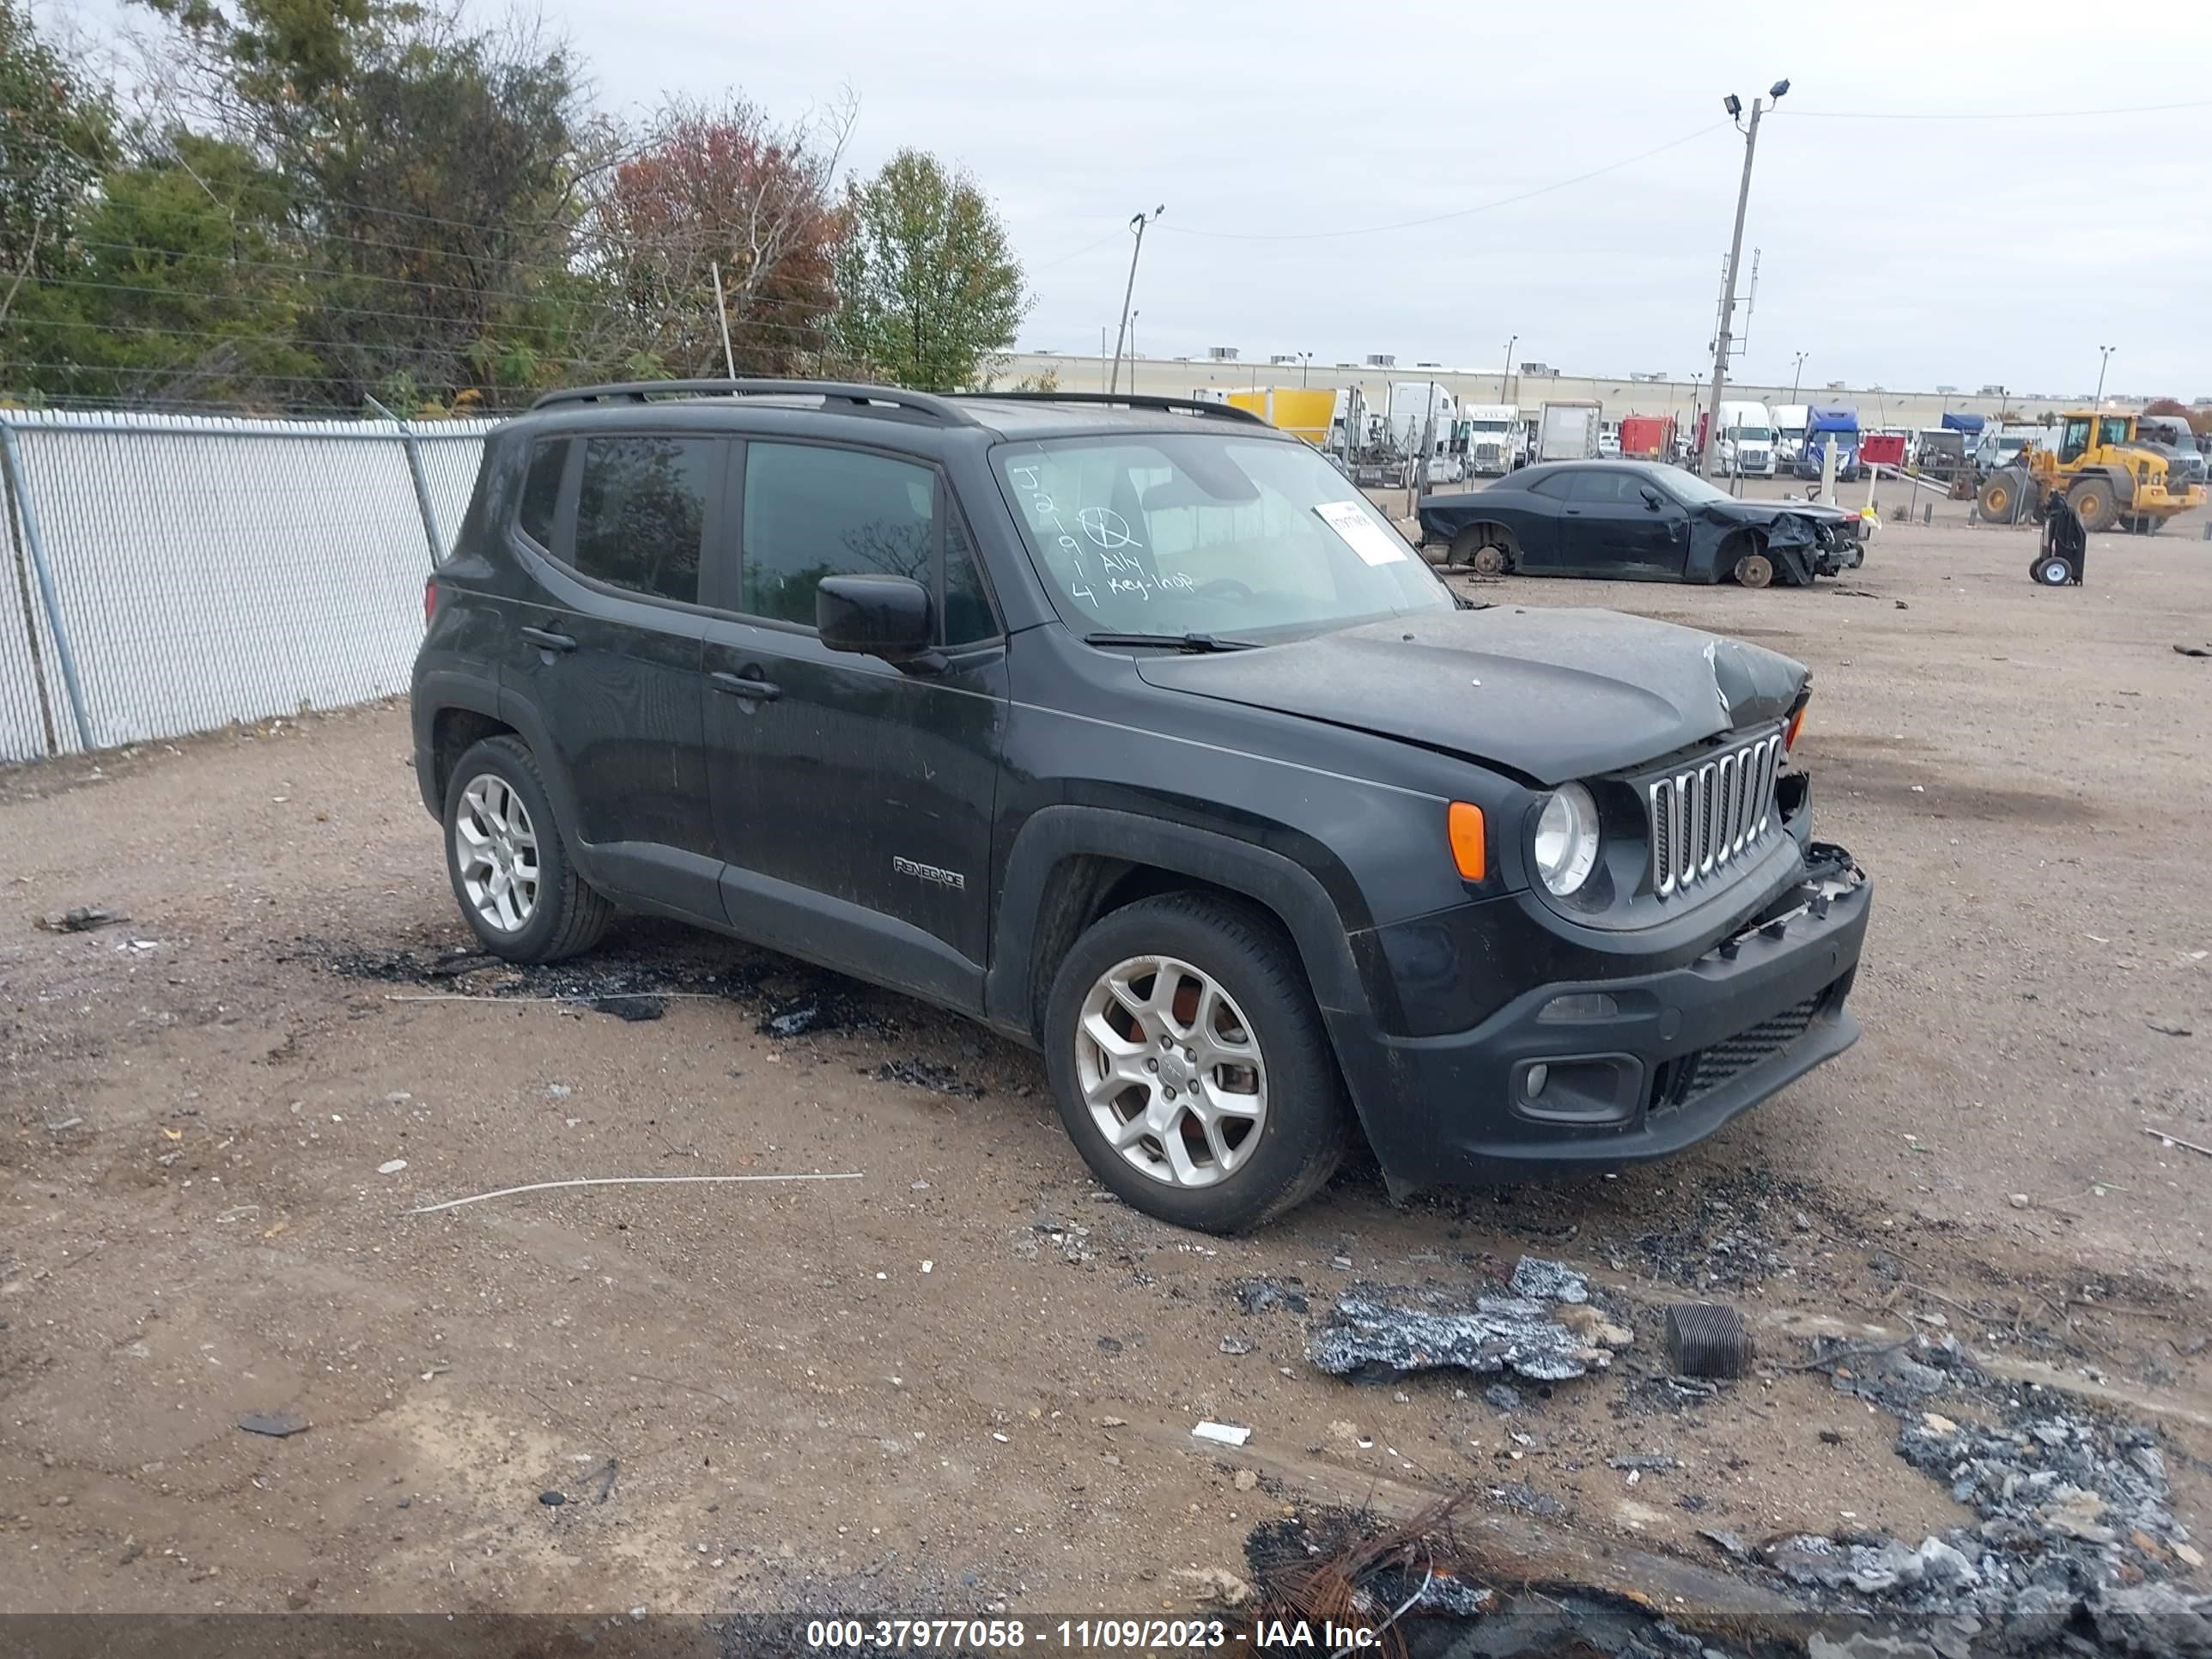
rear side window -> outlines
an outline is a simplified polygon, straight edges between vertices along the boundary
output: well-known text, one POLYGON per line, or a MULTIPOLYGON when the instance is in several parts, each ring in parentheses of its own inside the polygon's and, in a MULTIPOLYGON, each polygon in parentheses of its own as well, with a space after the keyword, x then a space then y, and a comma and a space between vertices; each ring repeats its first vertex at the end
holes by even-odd
POLYGON ((696 604, 707 501, 718 487, 726 448, 720 440, 703 438, 636 436, 590 439, 586 441, 572 557, 579 573, 613 586, 688 604, 696 604))
POLYGON ((568 439, 541 441, 534 446, 518 512, 518 521, 522 530, 542 548, 553 548, 554 527, 558 496, 569 446, 568 439))
POLYGON ((817 584, 829 575, 882 574, 911 577, 933 588, 935 475, 928 469, 873 454, 822 447, 749 442, 744 494, 742 609, 749 614, 813 626, 817 584))
POLYGON ((1556 499, 1565 499, 1577 474, 1569 472, 1549 475, 1529 486, 1530 493, 1556 499))

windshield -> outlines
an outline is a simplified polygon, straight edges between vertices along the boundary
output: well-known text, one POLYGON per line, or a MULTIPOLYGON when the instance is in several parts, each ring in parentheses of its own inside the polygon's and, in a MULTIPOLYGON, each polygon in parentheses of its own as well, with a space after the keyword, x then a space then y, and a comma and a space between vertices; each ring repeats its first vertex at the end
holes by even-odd
POLYGON ((1454 609, 1454 599, 1386 520, 1316 453, 1301 443, 1179 434, 1006 444, 994 457, 1036 565, 1064 622, 1079 633, 1209 634, 1246 640, 1321 630, 1404 614, 1454 609))
POLYGON ((1735 498, 1706 480, 1686 471, 1670 469, 1657 474, 1658 480, 1665 489, 1679 501, 1686 506, 1697 506, 1712 502, 1731 501, 1735 498))
POLYGON ((1511 423, 1502 420, 1476 420, 1470 422, 1472 430, 1480 433, 1500 434, 1508 431, 1511 423))
POLYGON ((1762 426, 1741 426, 1730 428, 1731 435, 1739 442, 1759 443, 1771 442, 1772 434, 1769 428, 1762 426))

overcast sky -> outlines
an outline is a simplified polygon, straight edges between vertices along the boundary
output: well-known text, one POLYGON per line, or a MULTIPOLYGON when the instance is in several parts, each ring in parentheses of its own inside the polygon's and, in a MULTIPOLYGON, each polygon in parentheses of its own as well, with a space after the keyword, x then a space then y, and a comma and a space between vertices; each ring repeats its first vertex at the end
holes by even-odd
POLYGON ((1720 105, 1789 76, 1792 89, 1761 129, 1745 246, 1763 254, 1741 379, 1786 384, 1802 349, 1805 382, 2082 393, 2096 382, 2100 345, 2115 345, 2108 390, 2212 394, 2212 33, 2199 0, 2154 4, 2107 30, 2056 0, 1893 4, 1885 0, 1547 5, 1347 3, 858 0, 541 0, 591 61, 604 105, 642 112, 668 92, 740 92, 786 117, 852 91, 860 100, 851 161, 866 169, 907 145, 963 162, 998 204, 1027 270, 1035 303, 1019 334, 1023 348, 1092 353, 1119 313, 1134 210, 1165 204, 1137 276, 1138 343, 1148 356, 1312 350, 1322 362, 1394 351, 1401 362, 1493 368, 1517 334, 1516 356, 1578 373, 1705 372, 1743 150, 1720 105), (2118 107, 2137 112, 2037 119, 2021 113, 2118 107))
POLYGON ((1028 270, 1036 301, 1019 337, 1024 347, 1092 353, 1119 311, 1134 210, 1166 204, 1138 272, 1139 345, 1149 355, 1306 350, 1331 362, 1379 351, 1465 366, 1493 366, 1517 332, 1516 355, 1578 372, 1698 374, 1707 358, 1743 149, 1719 104, 1790 76, 1792 90, 1761 131, 1745 243, 1764 251, 1742 377, 1786 383, 1801 349, 1808 381, 2081 392, 2095 383, 2100 344, 2114 344, 2111 388, 2212 394, 2212 33, 2196 0, 2135 13, 2158 44, 2047 0, 1901 5, 1802 0, 1637 4, 1121 3, 544 0, 592 58, 610 105, 733 86, 781 112, 853 89, 862 105, 853 158, 864 167, 909 144, 963 161, 997 201, 1028 270), (2069 119, 1814 119, 1816 111, 1998 115, 2187 102, 2197 108, 2069 119), (1373 228, 1481 206, 1620 162, 1617 170, 1518 202, 1412 228, 1373 228))

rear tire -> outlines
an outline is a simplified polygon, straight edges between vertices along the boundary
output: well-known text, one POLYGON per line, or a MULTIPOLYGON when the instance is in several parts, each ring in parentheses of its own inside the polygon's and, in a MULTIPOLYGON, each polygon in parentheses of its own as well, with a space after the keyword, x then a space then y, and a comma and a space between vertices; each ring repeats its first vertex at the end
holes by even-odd
POLYGON ((1352 1116, 1335 1059, 1296 950, 1278 923, 1255 906, 1209 894, 1176 891, 1139 901, 1101 918, 1078 939, 1055 974, 1044 1018, 1048 1071, 1067 1133, 1097 1178, 1133 1208, 1177 1225, 1221 1235, 1248 1231, 1290 1210, 1317 1190, 1339 1164, 1350 1138, 1352 1116), (1239 1113, 1218 1117, 1223 1144, 1213 1141, 1194 1107, 1218 1099, 1239 1103, 1239 1113), (1133 1007, 1116 986, 1144 1000, 1162 995, 1164 1006, 1133 1007), (1128 1131, 1122 1147, 1112 1141, 1107 1125, 1128 1131), (1117 1060, 1135 1076, 1115 1088, 1117 1060), (1224 1049, 1251 1056, 1249 1062, 1218 1058, 1224 1049), (1225 1145, 1241 1121, 1244 1139, 1225 1145))
POLYGON ((613 905, 583 880, 568 858, 561 826, 532 751, 517 737, 504 735, 480 740, 462 755, 447 783, 443 823, 449 878, 463 915, 489 951, 510 961, 536 964, 557 961, 587 951, 599 940, 613 915, 613 905))
POLYGON ((1462 531, 1451 544, 1450 556, 1454 563, 1468 568, 1480 576, 1493 578, 1504 575, 1510 568, 1511 555, 1503 538, 1504 533, 1494 526, 1477 525, 1462 531))
POLYGON ((2070 585, 2073 580, 2073 567, 2069 561, 2052 556, 2040 556, 2030 567, 2032 579, 2039 586, 2063 586, 2070 585))

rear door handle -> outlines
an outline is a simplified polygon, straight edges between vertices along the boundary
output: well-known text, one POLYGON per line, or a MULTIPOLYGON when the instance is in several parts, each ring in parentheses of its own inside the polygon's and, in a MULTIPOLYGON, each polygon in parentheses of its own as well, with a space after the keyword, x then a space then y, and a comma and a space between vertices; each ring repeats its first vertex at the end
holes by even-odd
POLYGON ((755 702, 773 702, 781 697, 781 688, 756 673, 739 674, 717 670, 709 676, 714 688, 720 692, 755 702))
POLYGON ((519 630, 524 639, 544 649, 562 653, 574 652, 578 642, 571 636, 546 629, 525 626, 519 630))

